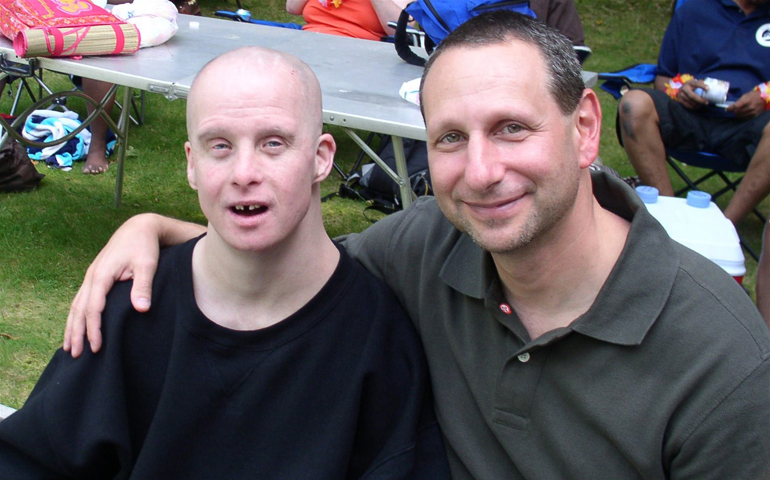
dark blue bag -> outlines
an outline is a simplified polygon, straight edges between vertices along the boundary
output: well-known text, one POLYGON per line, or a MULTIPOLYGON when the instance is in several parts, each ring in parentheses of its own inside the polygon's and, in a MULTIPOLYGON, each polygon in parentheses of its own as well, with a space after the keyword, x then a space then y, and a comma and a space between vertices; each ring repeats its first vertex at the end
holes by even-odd
POLYGON ((395 39, 396 49, 400 57, 409 63, 421 66, 425 63, 424 59, 412 52, 407 43, 406 29, 410 16, 417 22, 430 40, 427 44, 429 53, 452 31, 466 21, 487 11, 502 9, 513 11, 536 18, 535 12, 530 8, 528 0, 415 0, 406 7, 402 12, 397 25, 395 39))

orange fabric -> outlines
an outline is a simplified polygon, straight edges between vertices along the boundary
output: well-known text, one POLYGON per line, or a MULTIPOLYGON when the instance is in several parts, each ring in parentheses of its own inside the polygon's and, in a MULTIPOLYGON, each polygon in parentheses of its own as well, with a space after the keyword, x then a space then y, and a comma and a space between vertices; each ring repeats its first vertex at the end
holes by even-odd
POLYGON ((380 40, 385 34, 370 0, 342 0, 342 4, 338 8, 334 6, 332 0, 327 1, 328 6, 324 7, 319 0, 308 0, 302 12, 303 17, 307 24, 303 27, 304 30, 363 39, 380 40))

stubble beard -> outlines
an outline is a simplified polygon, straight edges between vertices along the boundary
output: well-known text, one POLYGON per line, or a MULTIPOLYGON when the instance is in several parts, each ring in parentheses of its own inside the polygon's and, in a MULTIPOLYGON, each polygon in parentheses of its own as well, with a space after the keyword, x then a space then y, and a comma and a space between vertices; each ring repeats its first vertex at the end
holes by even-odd
POLYGON ((512 253, 530 245, 536 241, 545 240, 558 224, 564 219, 575 203, 579 187, 576 182, 571 188, 565 184, 561 186, 566 189, 564 194, 554 201, 547 202, 532 211, 522 225, 507 239, 490 240, 486 233, 505 228, 511 220, 490 220, 483 223, 483 228, 479 228, 466 216, 461 213, 448 217, 453 225, 464 233, 468 234, 477 245, 484 250, 494 254, 501 254, 512 253))

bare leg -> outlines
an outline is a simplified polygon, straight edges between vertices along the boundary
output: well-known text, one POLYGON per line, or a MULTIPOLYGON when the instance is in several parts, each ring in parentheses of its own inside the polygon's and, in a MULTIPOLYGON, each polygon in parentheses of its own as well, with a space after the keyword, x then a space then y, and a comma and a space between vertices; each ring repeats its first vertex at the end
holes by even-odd
POLYGON ((659 126, 660 120, 650 96, 642 91, 632 90, 625 94, 619 104, 620 128, 625 150, 635 170, 639 176, 642 184, 656 187, 661 195, 670 196, 674 194, 666 163, 665 147, 661 138, 659 126))
POLYGON ((724 213, 727 218, 737 225, 741 221, 770 193, 770 123, 764 129, 756 151, 750 162, 745 175, 724 213))
MULTIPOLYGON (((87 174, 97 174, 105 172, 108 168, 108 163, 106 159, 106 138, 108 127, 106 121, 98 116, 91 124, 92 137, 88 155, 82 171, 87 174)), ((106 95, 111 86, 109 83, 83 78, 82 81, 83 91, 94 100, 99 101, 106 95)), ((114 95, 105 106, 105 112, 110 113, 114 102, 114 95)), ((89 114, 94 110, 89 104, 88 109, 89 114)))

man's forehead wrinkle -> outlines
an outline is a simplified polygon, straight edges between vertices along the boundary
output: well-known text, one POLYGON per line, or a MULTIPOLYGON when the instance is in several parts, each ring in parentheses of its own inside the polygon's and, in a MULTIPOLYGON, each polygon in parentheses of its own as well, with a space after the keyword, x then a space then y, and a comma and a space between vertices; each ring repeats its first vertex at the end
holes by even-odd
MULTIPOLYGON (((286 138, 295 138, 302 135, 314 125, 313 115, 297 108, 305 103, 297 100, 292 101, 287 97, 278 98, 277 94, 273 101, 263 105, 259 99, 251 102, 247 99, 239 99, 226 96, 220 99, 214 98, 206 99, 196 105, 191 114, 193 128, 197 136, 209 135, 213 132, 226 133, 240 131, 239 124, 244 124, 253 131, 254 135, 268 135, 277 134, 286 138)), ((294 92, 287 94, 291 97, 299 97, 299 93, 294 92)))
MULTIPOLYGON (((469 93, 479 93, 497 89, 503 90, 513 88, 518 89, 528 84, 535 73, 534 71, 526 72, 524 68, 513 70, 501 71, 493 66, 482 71, 477 71, 466 69, 456 72, 457 68, 453 68, 447 64, 447 58, 440 58, 427 75, 424 93, 425 98, 429 98, 434 91, 438 90, 442 95, 441 100, 469 93), (452 82, 441 82, 440 87, 435 84, 440 81, 439 76, 446 76, 451 75, 452 82), (452 92, 457 92, 457 94, 447 97, 452 92), (452 70, 456 71, 450 74, 452 70)), ((463 50, 449 51, 444 55, 449 56, 466 54, 463 50)), ((456 66, 458 62, 453 62, 456 66)))
POLYGON ((263 131, 288 131, 297 130, 301 124, 295 112, 283 106, 258 107, 239 105, 224 112, 216 111, 212 114, 200 116, 196 126, 199 131, 206 130, 214 130, 219 131, 230 130, 233 123, 238 123, 240 119, 257 120, 257 128, 254 130, 263 131))
MULTIPOLYGON (((507 110, 511 110, 511 114, 515 113, 511 109, 514 104, 520 102, 513 102, 509 94, 512 84, 503 84, 499 82, 475 82, 472 87, 460 90, 456 88, 447 87, 437 91, 433 89, 433 93, 428 92, 425 97, 430 99, 426 104, 426 111, 430 111, 429 103, 434 101, 438 103, 450 102, 455 99, 466 96, 474 96, 483 94, 488 95, 494 95, 500 98, 500 102, 489 108, 490 113, 495 112, 502 114, 507 110), (436 99, 431 99, 434 94, 441 95, 436 99)), ((485 77, 490 79, 508 77, 507 75, 498 75, 485 77)), ((470 78, 476 76, 471 74, 464 77, 470 78)), ((517 110, 526 106, 522 103, 517 110)), ((442 123, 452 119, 443 119, 442 123)), ((435 114, 435 110, 431 113, 435 114)), ((449 116, 454 117, 454 115, 449 116)))
MULTIPOLYGON (((488 78, 512 77, 521 78, 525 81, 530 81, 535 75, 548 73, 544 70, 546 60, 543 55, 536 47, 525 41, 514 38, 505 41, 489 44, 456 46, 445 52, 442 57, 438 58, 427 74, 426 81, 441 73, 440 71, 450 69, 456 70, 461 69, 460 75, 464 77, 486 76, 488 78), (483 74, 469 69, 467 58, 471 58, 472 62, 478 53, 487 50, 509 50, 512 56, 517 52, 525 57, 524 62, 527 67, 509 70, 502 74, 488 71, 497 67, 506 69, 506 63, 512 62, 510 58, 500 59, 499 63, 485 64, 483 68, 487 72, 483 74)), ((454 78, 462 78, 456 74, 454 78)))

